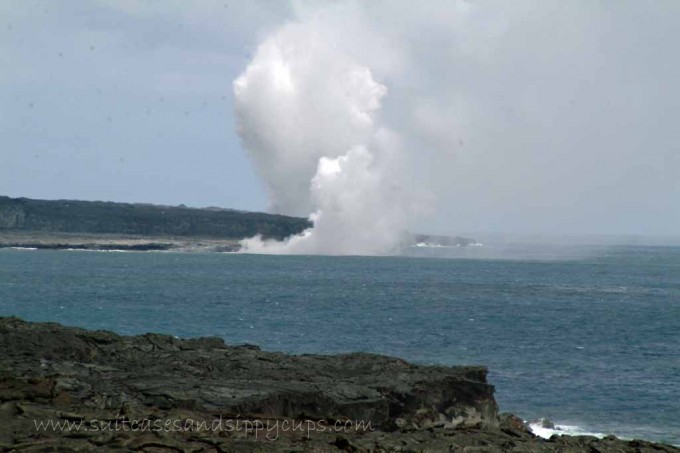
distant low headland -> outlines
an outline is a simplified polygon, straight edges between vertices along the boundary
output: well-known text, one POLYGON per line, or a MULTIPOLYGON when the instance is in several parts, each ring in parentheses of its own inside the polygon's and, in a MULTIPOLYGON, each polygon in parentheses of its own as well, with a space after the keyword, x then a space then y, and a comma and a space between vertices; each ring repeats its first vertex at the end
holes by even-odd
POLYGON ((25 198, 12 198, 0 196, 0 247, 25 247, 51 249, 71 248, 75 249, 164 250, 178 249, 183 250, 232 251, 238 249, 238 240, 259 234, 268 239, 281 239, 300 232, 311 225, 306 219, 272 214, 216 208, 191 208, 184 206, 169 206, 91 201, 63 200, 37 200, 25 198))
MULTIPOLYGON (((142 203, 123 203, 96 201, 64 200, 41 200, 0 196, 0 248, 11 247, 49 249, 117 250, 138 251, 162 250, 232 252, 239 250, 239 240, 260 234, 264 239, 280 240, 308 229, 312 225, 307 219, 282 215, 211 207, 207 208, 192 208, 184 206, 167 206, 142 203)), ((404 246, 462 246, 475 243, 474 239, 451 236, 435 236, 418 234, 407 237, 404 246)))

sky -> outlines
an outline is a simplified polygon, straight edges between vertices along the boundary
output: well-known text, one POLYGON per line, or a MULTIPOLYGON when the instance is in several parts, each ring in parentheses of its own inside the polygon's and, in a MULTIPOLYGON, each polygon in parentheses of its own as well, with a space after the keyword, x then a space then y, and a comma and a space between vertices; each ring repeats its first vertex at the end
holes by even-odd
MULTIPOLYGON (((288 172, 287 161, 261 163, 262 152, 240 132, 234 83, 257 59, 259 46, 295 27, 314 38, 290 40, 297 54, 320 55, 311 45, 323 41, 329 51, 315 59, 290 59, 291 63, 331 65, 336 56, 370 72, 372 82, 386 89, 375 118, 376 128, 396 135, 404 169, 381 176, 395 193, 417 194, 409 203, 422 203, 423 209, 401 209, 407 229, 444 234, 466 233, 676 235, 680 232, 680 129, 676 125, 680 110, 680 61, 677 50, 680 34, 680 1, 639 2, 630 0, 404 1, 218 1, 70 0, 59 3, 29 0, 0 0, 0 195, 53 199, 66 198, 226 207, 251 210, 284 209, 273 190, 283 191, 276 165, 288 172)), ((291 213, 302 215, 315 209, 304 199, 291 213)), ((320 94, 303 105, 315 105, 326 99, 320 94)), ((305 186, 312 174, 297 179, 305 186)), ((327 81, 343 73, 328 73, 327 81)), ((314 173, 315 161, 305 171, 314 173)))
POLYGON ((266 208, 266 195, 234 132, 232 81, 243 70, 261 35, 286 17, 287 5, 281 2, 220 2, 67 0, 63 2, 0 0, 0 194, 52 199, 65 198, 214 206, 259 210, 266 208))

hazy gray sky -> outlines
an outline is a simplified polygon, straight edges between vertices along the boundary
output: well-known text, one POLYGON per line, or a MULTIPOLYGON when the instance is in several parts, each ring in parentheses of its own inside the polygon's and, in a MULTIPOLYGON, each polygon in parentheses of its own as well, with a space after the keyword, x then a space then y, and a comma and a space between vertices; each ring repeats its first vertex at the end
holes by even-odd
POLYGON ((383 121, 400 134, 412 170, 405 189, 426 186, 433 196, 433 214, 409 225, 422 230, 451 233, 462 232, 593 233, 677 235, 680 231, 680 88, 680 2, 671 0, 649 2, 617 0, 519 1, 334 2, 332 8, 320 7, 318 2, 73 0, 60 1, 0 0, 0 194, 41 198, 103 199, 263 210, 267 208, 267 190, 235 132, 233 81, 243 72, 256 53, 258 44, 287 22, 319 20, 344 53, 371 70, 374 79, 388 89, 381 112, 383 121))
POLYGON ((265 193, 234 133, 232 81, 243 70, 263 33, 286 18, 287 5, 283 2, 184 1, 70 0, 55 2, 40 0, 0 0, 0 193, 14 196, 97 199, 196 205, 215 205, 247 209, 265 209, 265 193))

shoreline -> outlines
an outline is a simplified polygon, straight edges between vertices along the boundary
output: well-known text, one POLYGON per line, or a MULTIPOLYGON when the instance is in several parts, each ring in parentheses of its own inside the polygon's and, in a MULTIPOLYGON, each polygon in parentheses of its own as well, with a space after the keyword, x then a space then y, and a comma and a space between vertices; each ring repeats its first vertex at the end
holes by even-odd
POLYGON ((144 236, 134 235, 68 233, 14 232, 0 231, 0 249, 47 250, 119 251, 163 251, 186 252, 237 252, 240 248, 240 240, 203 237, 144 236))
POLYGON ((93 331, 51 323, 33 323, 14 318, 0 318, 0 423, 9 429, 0 436, 0 450, 12 451, 22 448, 60 448, 112 450, 195 449, 206 451, 438 451, 469 447, 477 451, 680 451, 675 447, 638 440, 626 441, 610 436, 604 437, 556 435, 547 440, 532 434, 520 418, 499 412, 485 367, 450 367, 414 365, 397 358, 363 353, 336 355, 292 355, 263 351, 252 345, 228 346, 219 338, 178 339, 168 335, 150 334, 124 337, 108 331, 93 331), (81 423, 79 430, 38 429, 36 419, 46 423, 81 423))
MULTIPOLYGON (((64 250, 145 252, 150 251, 183 252, 216 253, 232 253, 241 251, 241 243, 242 239, 194 236, 131 235, 103 233, 79 233, 0 230, 0 249, 39 250, 64 250)), ((483 246, 471 238, 440 236, 431 236, 419 234, 414 236, 412 245, 404 245, 403 252, 414 251, 469 248, 483 246)))

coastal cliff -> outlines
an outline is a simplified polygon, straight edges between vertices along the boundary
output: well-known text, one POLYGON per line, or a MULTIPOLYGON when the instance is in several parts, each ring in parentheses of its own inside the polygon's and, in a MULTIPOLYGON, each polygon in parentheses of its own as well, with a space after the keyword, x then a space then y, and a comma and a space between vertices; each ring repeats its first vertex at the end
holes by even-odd
POLYGON ((168 206, 90 201, 64 200, 37 200, 25 198, 12 198, 0 196, 0 231, 19 232, 63 233, 185 237, 197 237, 227 239, 240 239, 260 234, 265 238, 280 239, 300 232, 311 225, 306 219, 280 215, 215 208, 206 208, 200 209, 181 206, 168 206))
POLYGON ((612 437, 603 438, 555 436, 547 441, 533 436, 519 419, 508 414, 500 415, 484 367, 449 367, 413 365, 397 358, 361 353, 332 356, 310 355, 294 356, 261 350, 253 345, 228 346, 219 338, 180 339, 156 334, 127 337, 104 331, 90 331, 48 323, 30 323, 14 318, 0 318, 0 449, 6 451, 338 451, 634 451, 680 451, 671 447, 639 441, 625 442, 612 437))
MULTIPOLYGON (((257 235, 265 239, 281 240, 311 227, 311 223, 306 219, 282 215, 217 208, 191 208, 184 206, 169 206, 91 201, 65 200, 41 200, 0 196, 0 248, 9 247, 48 249, 116 250, 135 251, 169 251, 234 252, 240 249, 239 241, 257 235)), ((404 250, 417 246, 441 247, 464 246, 476 243, 474 239, 455 236, 439 236, 419 234, 406 234, 401 246, 404 250)))

